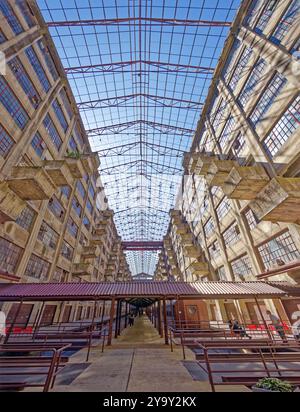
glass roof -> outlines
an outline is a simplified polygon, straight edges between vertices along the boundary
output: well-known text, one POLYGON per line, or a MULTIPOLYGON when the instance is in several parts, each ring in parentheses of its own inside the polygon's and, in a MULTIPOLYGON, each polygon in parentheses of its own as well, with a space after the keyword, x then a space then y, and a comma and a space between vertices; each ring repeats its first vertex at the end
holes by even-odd
MULTIPOLYGON (((166 233, 169 223, 168 210, 173 207, 182 175, 182 159, 184 152, 189 150, 193 136, 210 83, 232 21, 240 4, 239 0, 38 0, 38 4, 47 23, 66 71, 93 149, 99 152, 101 159, 100 170, 110 208, 114 209, 116 226, 122 239, 128 241, 160 241, 166 233)), ((127 251, 127 257, 133 275, 143 273, 153 275, 157 260, 157 251, 127 251)))

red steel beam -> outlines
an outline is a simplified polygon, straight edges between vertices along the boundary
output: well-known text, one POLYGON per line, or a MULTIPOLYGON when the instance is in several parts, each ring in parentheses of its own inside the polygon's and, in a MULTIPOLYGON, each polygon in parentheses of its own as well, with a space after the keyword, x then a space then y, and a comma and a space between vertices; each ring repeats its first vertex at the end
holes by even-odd
POLYGON ((163 245, 163 242, 157 241, 123 241, 122 244, 123 249, 126 250, 137 250, 135 251, 142 250, 158 250, 162 249, 163 245))
POLYGON ((227 27, 231 26, 231 22, 224 21, 202 20, 180 19, 153 18, 147 17, 129 17, 127 18, 103 19, 68 20, 66 21, 57 21, 47 22, 48 27, 88 26, 96 26, 119 25, 138 25, 144 22, 143 28, 148 25, 154 26, 163 24, 169 26, 176 26, 217 27, 227 27))

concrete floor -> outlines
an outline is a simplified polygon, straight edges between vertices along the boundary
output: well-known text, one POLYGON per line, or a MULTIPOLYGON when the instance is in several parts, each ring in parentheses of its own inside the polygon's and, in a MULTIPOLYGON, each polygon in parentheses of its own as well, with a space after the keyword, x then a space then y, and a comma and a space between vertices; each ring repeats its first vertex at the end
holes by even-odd
MULTIPOLYGON (((91 365, 84 371, 69 385, 56 385, 53 390, 57 392, 83 392, 87 391, 96 392, 210 392, 210 384, 206 381, 202 382, 193 380, 191 376, 182 363, 182 351, 178 346, 172 353, 170 347, 164 344, 164 340, 160 336, 147 317, 136 318, 134 327, 127 327, 118 338, 113 340, 111 347, 106 347, 103 354, 99 348, 93 348, 90 359, 91 365)), ((86 351, 82 350, 74 355, 69 361, 73 363, 85 361, 86 351)), ((249 391, 244 387, 219 387, 223 391, 249 391)), ((187 360, 195 360, 195 355, 187 349, 187 360)))

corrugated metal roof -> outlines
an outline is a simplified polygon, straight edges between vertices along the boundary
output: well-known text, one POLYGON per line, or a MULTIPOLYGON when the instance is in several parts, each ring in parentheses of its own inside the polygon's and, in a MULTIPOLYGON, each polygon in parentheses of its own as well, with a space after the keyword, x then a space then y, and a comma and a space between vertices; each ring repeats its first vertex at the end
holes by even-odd
POLYGON ((111 296, 124 297, 138 297, 142 296, 147 297, 179 297, 190 298, 194 297, 211 298, 225 297, 230 298, 253 296, 265 297, 280 296, 286 294, 282 290, 264 282, 197 282, 193 283, 179 282, 140 282, 124 282, 112 283, 108 282, 92 283, 45 283, 23 284, 0 284, 0 300, 4 301, 22 298, 29 300, 78 300, 102 298, 110 298, 111 296))

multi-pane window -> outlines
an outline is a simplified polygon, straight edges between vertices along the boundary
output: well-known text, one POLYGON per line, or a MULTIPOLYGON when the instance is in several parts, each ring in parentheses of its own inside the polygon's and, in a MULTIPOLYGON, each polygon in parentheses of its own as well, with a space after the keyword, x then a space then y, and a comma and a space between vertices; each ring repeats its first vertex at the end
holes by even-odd
POLYGON ((204 231, 206 238, 210 237, 213 233, 215 228, 214 225, 212 218, 210 218, 204 226, 204 231))
POLYGON ((0 155, 4 158, 6 158, 12 148, 14 144, 14 142, 11 138, 6 132, 0 124, 0 155))
POLYGON ((73 257, 74 250, 67 242, 63 241, 61 252, 61 255, 68 260, 71 261, 73 257))
POLYGON ((220 203, 216 210, 216 211, 219 221, 222 219, 229 213, 230 209, 230 205, 227 199, 228 198, 224 198, 220 203))
POLYGON ((62 221, 64 217, 64 212, 65 212, 63 207, 56 197, 54 195, 49 201, 48 206, 49 210, 58 218, 62 221))
POLYGON ((0 101, 12 117, 19 128, 23 130, 28 122, 29 118, 27 114, 14 94, 8 85, 3 76, 0 76, 0 101))
POLYGON ((222 198, 222 190, 221 188, 217 186, 213 186, 211 189, 212 201, 213 199, 214 206, 219 200, 221 195, 222 198))
POLYGON ((31 230, 33 223, 35 219, 36 214, 31 208, 27 207, 23 209, 23 210, 16 220, 16 223, 24 229, 29 232, 31 230))
POLYGON ((93 211, 93 207, 90 201, 88 200, 87 199, 86 207, 92 216, 93 211))
POLYGON ((70 119, 73 117, 73 112, 71 104, 68 96, 64 88, 60 92, 60 96, 63 102, 65 108, 67 112, 70 119))
POLYGON ((294 0, 290 5, 289 7, 280 20, 281 21, 277 24, 276 29, 271 38, 275 43, 280 43, 284 38, 287 33, 291 28, 296 19, 299 15, 300 11, 300 5, 299 0, 294 0))
POLYGON ((31 145, 35 151, 37 155, 41 158, 43 158, 44 153, 46 149, 46 145, 43 139, 39 133, 37 131, 32 140, 31 145))
POLYGON ((200 207, 200 216, 204 215, 209 208, 209 202, 207 198, 208 197, 204 197, 203 201, 200 207))
POLYGON ((23 29, 19 21, 11 7, 8 0, 0 0, 0 10, 5 18, 6 18, 7 22, 15 34, 19 34, 23 32, 23 29))
POLYGON ((35 26, 35 22, 32 14, 30 10, 26 0, 16 0, 16 3, 20 10, 29 28, 35 26))
POLYGON ((55 99, 52 104, 52 107, 61 126, 64 131, 65 132, 66 132, 68 128, 68 124, 66 120, 65 116, 59 103, 57 99, 55 99))
POLYGON ((58 74, 57 70, 54 63, 51 55, 48 49, 45 45, 43 40, 42 39, 37 42, 37 43, 41 52, 42 52, 44 58, 49 71, 50 71, 51 74, 54 81, 59 77, 58 74))
POLYGON ((44 222, 43 222, 41 226, 40 230, 38 234, 38 238, 44 245, 48 246, 53 249, 55 250, 58 239, 58 235, 49 225, 44 222))
POLYGON ((271 17, 279 2, 279 0, 270 0, 266 1, 264 6, 263 11, 257 23, 256 24, 255 30, 259 33, 263 32, 267 25, 270 20, 271 17))
POLYGON ((53 122, 48 114, 47 114, 43 122, 44 126, 50 137, 55 146, 56 146, 57 150, 60 150, 62 144, 62 140, 53 122))
POLYGON ((243 280, 248 276, 252 274, 252 266, 248 255, 247 254, 231 262, 231 265, 233 273, 236 279, 237 278, 243 280))
POLYGON ((249 77, 240 94, 238 98, 239 103, 244 107, 249 100, 250 98, 253 94, 254 89, 257 87, 266 68, 266 62, 261 57, 255 65, 249 77))
POLYGON ((74 237, 76 238, 78 233, 78 227, 75 223, 74 221, 70 216, 67 223, 67 228, 69 233, 74 237))
POLYGON ((0 238, 0 269, 5 272, 14 274, 17 268, 18 263, 22 252, 22 249, 16 245, 10 242, 3 238, 0 238))
POLYGON ((46 93, 50 90, 50 83, 42 66, 32 46, 29 46, 25 51, 26 54, 42 86, 46 93))
POLYGON ((242 154, 246 146, 246 142, 244 137, 242 133, 239 133, 234 142, 232 146, 233 153, 238 157, 239 156, 242 154))
POLYGON ((33 84, 18 57, 15 57, 9 61, 8 65, 28 98, 34 108, 38 107, 40 102, 40 98, 33 84))
POLYGON ((0 28, 0 44, 4 43, 7 39, 6 38, 6 37, 0 28))
POLYGON ((236 39, 235 39, 229 55, 227 59, 223 70, 224 76, 225 81, 228 82, 229 79, 233 69, 236 55, 241 43, 240 40, 236 39))
POLYGON ((30 258, 24 274, 27 276, 33 277, 37 279, 44 280, 48 279, 47 278, 50 266, 50 263, 33 254, 32 254, 30 258))
POLYGON ((91 225, 90 222, 90 220, 85 216, 84 215, 83 222, 83 223, 87 230, 89 230, 91 225))
POLYGON ((231 136, 234 131, 235 125, 235 120, 233 116, 229 116, 228 120, 227 120, 222 132, 219 138, 219 143, 222 150, 225 148, 227 143, 231 136))
POLYGON ((238 242, 241 238, 241 236, 239 228, 236 224, 232 224, 228 229, 224 231, 223 236, 223 237, 225 244, 227 247, 232 245, 238 242))
POLYGON ((82 209, 82 208, 77 198, 75 196, 72 200, 72 205, 73 209, 78 216, 81 217, 82 209))
POLYGON ((263 261, 265 268, 267 269, 271 268, 273 264, 277 264, 286 263, 299 258, 300 257, 300 253, 295 244, 289 232, 286 232, 282 234, 262 245, 257 248, 263 261))
POLYGON ((65 185, 66 186, 62 186, 60 189, 61 193, 68 199, 70 197, 71 193, 71 188, 69 186, 65 185))
POLYGON ((226 267, 222 266, 218 268, 217 271, 218 279, 221 281, 227 281, 226 273, 225 268, 226 267))
POLYGON ((252 26, 252 24, 255 19, 258 15, 260 8, 265 0, 253 0, 250 5, 250 7, 247 15, 245 19, 245 25, 250 26, 252 26))
POLYGON ((78 146, 73 136, 71 136, 69 140, 69 148, 70 148, 72 152, 79 153, 78 146))
POLYGON ((250 119, 253 125, 256 126, 258 122, 262 120, 263 117, 267 112, 272 105, 274 101, 281 91, 287 81, 285 77, 278 72, 271 80, 268 85, 263 94, 258 101, 250 117, 250 119))
POLYGON ((215 114, 214 119, 212 123, 213 129, 216 131, 224 119, 224 112, 227 105, 228 104, 227 101, 223 100, 219 105, 219 106, 215 114))
POLYGON ((215 241, 208 249, 210 257, 212 258, 210 259, 216 259, 220 254, 220 249, 218 241, 215 241))
POLYGON ((231 90, 234 90, 238 82, 241 78, 245 71, 246 71, 247 65, 252 54, 252 50, 253 49, 246 47, 243 52, 236 66, 230 81, 229 86, 231 90))
POLYGON ((84 142, 82 134, 78 125, 76 125, 75 130, 75 136, 81 147, 84 146, 84 142))
POLYGON ((299 127, 300 123, 300 97, 299 95, 289 107, 274 127, 263 143, 264 147, 271 158, 277 154, 277 153, 283 145, 295 131, 299 127))
POLYGON ((255 228, 259 222, 258 218, 255 215, 251 209, 250 208, 246 210, 244 214, 247 221, 248 225, 251 230, 255 228))
POLYGON ((84 200, 85 197, 85 193, 86 194, 85 190, 81 182, 82 181, 78 181, 76 187, 78 191, 84 200))
POLYGON ((91 183, 88 189, 90 196, 91 194, 92 199, 96 198, 95 197, 95 190, 92 184, 91 183))

